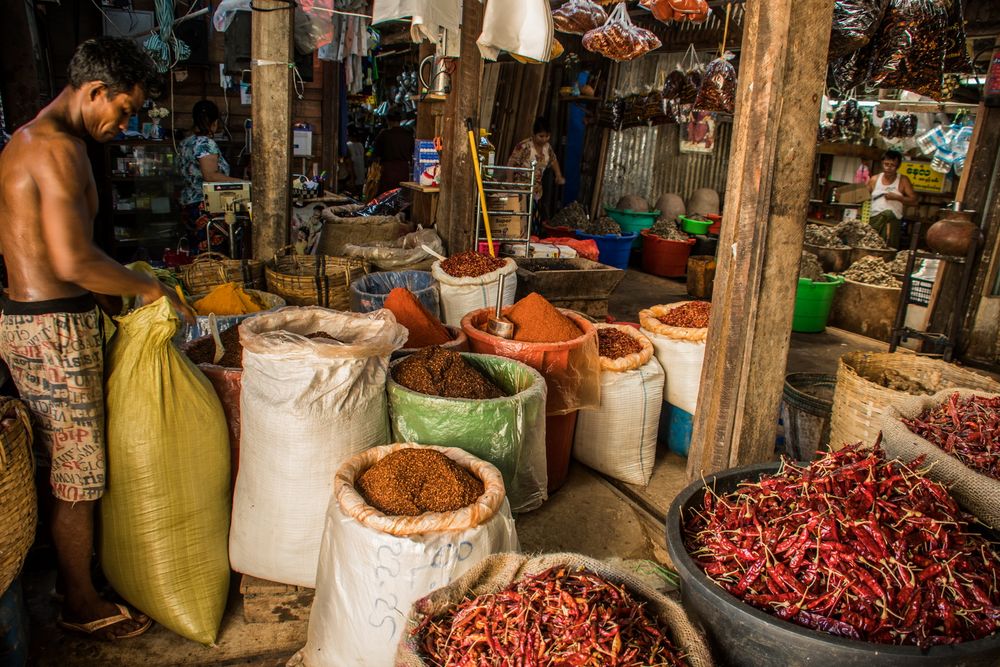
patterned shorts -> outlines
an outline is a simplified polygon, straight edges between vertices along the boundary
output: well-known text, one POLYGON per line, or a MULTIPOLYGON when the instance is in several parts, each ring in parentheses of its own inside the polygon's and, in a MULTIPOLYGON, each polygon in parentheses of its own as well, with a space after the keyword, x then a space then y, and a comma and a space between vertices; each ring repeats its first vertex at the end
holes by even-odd
POLYGON ((105 490, 105 418, 103 388, 103 340, 101 328, 101 315, 90 294, 80 297, 38 302, 17 302, 5 300, 0 325, 0 350, 23 401, 28 405, 35 427, 35 441, 51 462, 50 483, 56 499, 72 502, 98 500, 105 490))

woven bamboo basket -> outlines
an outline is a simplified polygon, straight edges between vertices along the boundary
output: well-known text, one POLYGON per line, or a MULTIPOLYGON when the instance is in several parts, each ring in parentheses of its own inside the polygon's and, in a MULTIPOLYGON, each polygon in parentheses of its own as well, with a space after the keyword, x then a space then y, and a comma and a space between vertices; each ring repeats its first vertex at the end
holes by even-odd
POLYGON ((304 306, 314 305, 337 310, 350 310, 350 285, 353 280, 367 274, 369 270, 368 262, 361 258, 353 257, 334 257, 323 255, 281 255, 294 246, 288 246, 278 252, 272 261, 265 268, 267 291, 284 299, 289 305, 304 306))
POLYGON ((204 293, 224 283, 235 282, 252 289, 265 289, 264 261, 249 259, 231 259, 217 252, 207 252, 198 255, 192 263, 179 267, 180 278, 188 292, 192 294, 204 293))
POLYGON ((34 537, 37 517, 37 511, 31 447, 32 435, 30 420, 26 406, 16 399, 3 396, 0 400, 0 414, 3 421, 0 425, 0 593, 6 591, 18 574, 34 537))
POLYGON ((913 394, 884 386, 880 382, 886 380, 917 382, 932 393, 949 388, 961 388, 1000 393, 1000 384, 988 377, 936 359, 905 353, 852 352, 842 356, 839 362, 831 419, 830 448, 835 450, 858 441, 873 445, 880 432, 883 414, 889 406, 898 404, 902 400, 911 398, 913 394))

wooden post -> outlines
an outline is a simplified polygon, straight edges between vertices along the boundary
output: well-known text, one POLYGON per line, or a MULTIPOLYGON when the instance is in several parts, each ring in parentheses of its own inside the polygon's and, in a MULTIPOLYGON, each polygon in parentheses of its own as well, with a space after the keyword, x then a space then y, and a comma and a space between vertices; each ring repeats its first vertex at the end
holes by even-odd
POLYGON ((470 1, 463 4, 460 56, 457 60, 456 72, 452 77, 452 88, 445 103, 443 140, 444 146, 441 167, 441 190, 437 221, 449 255, 471 248, 475 218, 475 202, 478 197, 472 158, 465 123, 466 118, 479 119, 479 98, 484 64, 475 41, 482 31, 483 9, 481 2, 470 1))
POLYGON ((253 11, 251 52, 252 112, 253 124, 252 149, 253 250, 255 258, 267 260, 288 243, 290 211, 290 176, 292 172, 292 71, 289 64, 293 62, 293 7, 279 0, 255 0, 255 7, 265 11, 253 11))
POLYGON ((321 169, 330 174, 329 178, 332 185, 331 189, 334 193, 339 192, 339 171, 341 146, 340 141, 340 76, 341 62, 321 61, 322 67, 323 95, 321 105, 323 140, 322 145, 321 169))
POLYGON ((814 154, 816 126, 823 87, 833 4, 826 0, 747 0, 740 65, 734 132, 709 334, 688 462, 689 478, 773 458, 779 404, 785 371, 814 154))

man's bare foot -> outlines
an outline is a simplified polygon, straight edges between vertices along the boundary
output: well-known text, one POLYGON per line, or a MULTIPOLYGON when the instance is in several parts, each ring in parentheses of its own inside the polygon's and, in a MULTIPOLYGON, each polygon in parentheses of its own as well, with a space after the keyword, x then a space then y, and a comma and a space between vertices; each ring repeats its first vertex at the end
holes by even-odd
POLYGON ((131 638, 140 635, 150 628, 153 622, 149 617, 124 605, 115 604, 101 599, 98 604, 87 610, 74 611, 67 608, 59 620, 59 625, 65 629, 82 633, 94 638, 106 641, 131 638))

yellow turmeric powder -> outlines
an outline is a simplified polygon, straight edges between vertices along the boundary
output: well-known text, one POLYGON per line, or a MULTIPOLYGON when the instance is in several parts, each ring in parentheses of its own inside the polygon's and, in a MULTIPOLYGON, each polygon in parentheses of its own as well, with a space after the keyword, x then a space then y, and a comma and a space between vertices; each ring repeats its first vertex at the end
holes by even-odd
POLYGON ((199 315, 208 315, 213 313, 217 316, 225 316, 244 315, 258 312, 265 309, 265 305, 254 295, 249 293, 236 283, 226 283, 215 288, 204 297, 193 303, 193 307, 199 315))

